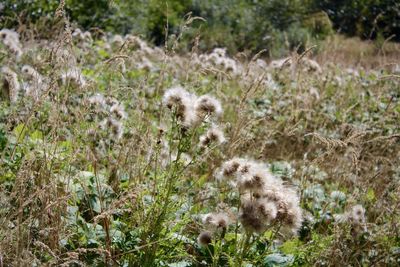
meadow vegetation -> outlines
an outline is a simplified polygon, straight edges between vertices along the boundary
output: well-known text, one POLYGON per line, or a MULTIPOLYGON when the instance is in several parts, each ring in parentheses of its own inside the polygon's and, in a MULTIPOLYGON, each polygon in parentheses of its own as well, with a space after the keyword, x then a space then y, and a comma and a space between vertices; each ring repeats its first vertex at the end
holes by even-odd
POLYGON ((378 45, 332 35, 327 42, 305 43, 303 48, 286 46, 292 52, 282 59, 266 58, 264 52, 233 54, 221 46, 204 53, 202 38, 194 38, 189 49, 182 49, 181 42, 198 18, 187 16, 173 36, 166 35, 164 46, 154 46, 136 35, 121 35, 82 30, 70 24, 63 6, 58 6, 46 38, 34 28, 4 29, 0 31, 1 98, 0 107, 0 266, 368 266, 399 266, 400 259, 400 70, 395 53, 400 48, 396 44, 384 42, 378 45))

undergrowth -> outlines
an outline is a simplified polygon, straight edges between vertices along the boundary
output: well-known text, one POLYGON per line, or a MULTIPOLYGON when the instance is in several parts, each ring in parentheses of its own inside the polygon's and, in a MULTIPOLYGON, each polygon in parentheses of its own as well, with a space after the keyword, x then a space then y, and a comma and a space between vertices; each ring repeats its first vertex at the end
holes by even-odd
POLYGON ((59 10, 57 14, 62 22, 51 40, 20 39, 14 31, 1 31, 2 98, 0 114, 0 266, 352 266, 397 266, 400 258, 399 208, 400 182, 399 83, 398 68, 356 69, 328 62, 316 62, 308 57, 309 49, 301 55, 294 53, 288 58, 267 63, 257 55, 251 59, 229 57, 224 49, 215 49, 211 54, 197 54, 195 45, 191 53, 182 56, 175 53, 179 36, 167 43, 164 49, 150 46, 135 35, 92 38, 90 33, 71 29, 59 10))

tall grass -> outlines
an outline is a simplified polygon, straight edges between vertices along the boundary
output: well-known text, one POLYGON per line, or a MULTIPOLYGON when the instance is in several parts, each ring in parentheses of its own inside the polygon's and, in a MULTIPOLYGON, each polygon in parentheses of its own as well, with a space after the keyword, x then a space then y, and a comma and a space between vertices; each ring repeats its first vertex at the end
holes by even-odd
POLYGON ((260 266, 288 265, 395 266, 399 259, 399 124, 399 83, 395 70, 388 69, 389 57, 378 58, 385 61, 371 69, 351 68, 349 62, 330 61, 329 49, 320 51, 318 63, 310 58, 309 50, 269 64, 258 55, 249 60, 229 56, 223 48, 207 54, 196 54, 196 46, 188 56, 175 54, 175 45, 167 44, 164 49, 152 47, 136 36, 92 38, 91 34, 71 29, 60 10, 60 24, 50 40, 17 39, 23 54, 16 53, 4 42, 0 45, 1 64, 9 68, 2 71, 2 95, 0 125, 1 166, 0 173, 0 266, 56 265, 63 266, 260 266), (237 166, 230 171, 229 165, 239 157, 237 166))

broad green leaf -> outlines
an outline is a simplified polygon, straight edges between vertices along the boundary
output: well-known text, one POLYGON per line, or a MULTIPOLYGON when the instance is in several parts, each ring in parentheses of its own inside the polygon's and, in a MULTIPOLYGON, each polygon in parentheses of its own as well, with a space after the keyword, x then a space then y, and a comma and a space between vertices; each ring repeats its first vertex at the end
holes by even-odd
POLYGON ((284 243, 280 248, 281 251, 286 254, 294 254, 298 251, 298 247, 301 245, 301 241, 297 240, 299 239, 295 239, 293 240, 289 240, 284 243))
POLYGON ((291 255, 284 255, 277 253, 276 253, 268 255, 264 260, 264 263, 266 267, 289 266, 293 261, 294 257, 291 255))
POLYGON ((24 123, 22 123, 18 125, 14 128, 14 132, 13 130, 15 136, 20 140, 24 139, 24 136, 25 138, 27 132, 27 128, 26 128, 24 123))

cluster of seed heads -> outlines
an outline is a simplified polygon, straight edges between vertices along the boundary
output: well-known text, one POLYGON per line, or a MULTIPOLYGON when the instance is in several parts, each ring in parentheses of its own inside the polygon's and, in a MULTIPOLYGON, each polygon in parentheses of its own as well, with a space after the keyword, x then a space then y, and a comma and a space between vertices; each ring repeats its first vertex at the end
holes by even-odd
POLYGON ((84 33, 81 29, 77 28, 73 31, 72 35, 73 41, 79 46, 83 49, 88 48, 89 48, 93 41, 93 39, 91 33, 88 31, 84 31, 84 33))
POLYGON ((88 133, 89 140, 90 140, 96 149, 94 150, 97 152, 102 149, 111 144, 121 139, 123 134, 123 121, 127 119, 127 115, 125 111, 124 106, 115 99, 111 97, 105 97, 101 94, 98 93, 90 97, 86 101, 90 108, 90 112, 87 116, 87 120, 96 122, 96 127, 89 130, 88 133))
POLYGON ((242 158, 234 158, 224 162, 216 174, 216 178, 221 181, 226 180, 230 182, 238 191, 240 195, 240 208, 238 218, 244 228, 249 232, 253 232, 262 233, 271 226, 278 225, 284 229, 290 230, 295 234, 300 227, 302 222, 302 210, 300 207, 299 198, 295 190, 283 184, 281 180, 272 175, 266 165, 258 162, 242 158))
MULTIPOLYGON (((222 115, 223 111, 222 107, 219 101, 210 95, 203 95, 199 97, 186 91, 181 87, 173 87, 166 91, 163 98, 163 102, 166 107, 174 111, 176 116, 182 125, 187 128, 194 127, 205 121, 216 120, 222 115)), ((212 126, 207 130, 205 134, 200 137, 200 147, 206 147, 212 144, 221 144, 225 142, 225 138, 223 132, 216 124, 212 124, 212 126)))
POLYGON ((166 107, 174 110, 177 117, 180 121, 182 125, 189 128, 197 125, 203 121, 212 118, 219 118, 222 114, 223 110, 219 101, 213 97, 208 95, 203 95, 199 97, 195 95, 188 92, 181 87, 173 87, 166 91, 163 98, 163 102, 166 107))
POLYGON ((218 212, 220 213, 211 213, 204 215, 202 222, 206 230, 201 232, 198 237, 198 243, 203 246, 205 246, 212 242, 213 237, 219 233, 223 234, 224 235, 227 228, 232 222, 231 218, 227 214, 223 212, 218 212))
POLYGON ((356 233, 362 232, 367 230, 366 225, 365 210, 363 206, 358 204, 353 206, 349 209, 349 210, 342 214, 335 214, 334 217, 336 222, 341 223, 347 223, 351 225, 355 234, 356 233))
MULTIPOLYGON (((46 89, 48 88, 48 81, 33 67, 29 65, 23 65, 19 72, 17 67, 6 66, 2 67, 1 71, 3 92, 2 94, 9 102, 16 102, 20 96, 26 96, 38 100, 46 89)), ((18 33, 12 30, 6 29, 2 29, 0 32, 0 40, 8 49, 11 55, 14 55, 17 60, 13 62, 18 62, 23 53, 18 33)), ((69 85, 84 89, 87 83, 80 70, 80 69, 69 62, 69 64, 66 64, 66 68, 59 77, 60 82, 65 85, 69 85)), ((65 58, 71 58, 70 54, 64 49, 58 49, 57 52, 66 52, 65 58)))
POLYGON ((203 67, 204 68, 216 68, 228 73, 235 75, 239 74, 241 70, 241 66, 233 59, 229 57, 228 56, 225 48, 216 48, 209 54, 203 54, 197 57, 197 63, 203 67))
POLYGON ((22 51, 22 47, 19 38, 19 34, 16 32, 12 30, 7 29, 4 29, 0 30, 0 40, 8 49, 15 57, 17 61, 18 60, 20 59, 23 53, 22 51))

